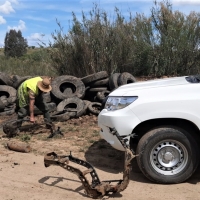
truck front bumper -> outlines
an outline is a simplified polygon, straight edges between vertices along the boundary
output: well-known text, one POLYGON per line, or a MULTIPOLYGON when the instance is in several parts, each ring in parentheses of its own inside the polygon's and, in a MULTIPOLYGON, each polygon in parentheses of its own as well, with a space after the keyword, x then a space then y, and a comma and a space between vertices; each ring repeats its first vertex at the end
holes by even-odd
POLYGON ((115 129, 118 133, 120 136, 127 137, 128 141, 127 142, 131 141, 130 140, 130 134, 131 136, 133 129, 141 122, 127 106, 126 108, 118 110, 112 111, 108 111, 107 109, 103 109, 98 116, 98 125, 101 129, 100 132, 100 136, 104 139, 114 148, 118 150, 123 151, 125 150, 115 135, 114 136, 112 130, 115 129))

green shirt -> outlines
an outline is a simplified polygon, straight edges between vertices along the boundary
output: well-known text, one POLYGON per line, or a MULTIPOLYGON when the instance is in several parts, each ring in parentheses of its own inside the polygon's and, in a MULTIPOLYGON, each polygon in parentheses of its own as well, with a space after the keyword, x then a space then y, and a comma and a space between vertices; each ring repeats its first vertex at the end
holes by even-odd
POLYGON ((39 94, 39 90, 37 86, 37 82, 42 80, 42 78, 40 77, 35 77, 30 79, 29 79, 25 81, 19 86, 18 90, 17 94, 18 92, 19 106, 20 108, 23 107, 27 106, 29 103, 29 95, 28 91, 31 90, 35 97, 36 96, 39 94))

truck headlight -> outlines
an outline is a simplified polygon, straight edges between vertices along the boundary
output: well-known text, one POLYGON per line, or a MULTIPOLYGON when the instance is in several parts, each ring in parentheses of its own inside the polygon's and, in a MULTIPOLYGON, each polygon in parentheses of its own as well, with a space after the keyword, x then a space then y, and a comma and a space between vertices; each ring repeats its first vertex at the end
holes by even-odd
POLYGON ((105 105, 105 109, 109 110, 107 111, 112 111, 125 108, 125 107, 129 105, 137 99, 139 97, 133 96, 135 97, 108 97, 108 98, 105 105))

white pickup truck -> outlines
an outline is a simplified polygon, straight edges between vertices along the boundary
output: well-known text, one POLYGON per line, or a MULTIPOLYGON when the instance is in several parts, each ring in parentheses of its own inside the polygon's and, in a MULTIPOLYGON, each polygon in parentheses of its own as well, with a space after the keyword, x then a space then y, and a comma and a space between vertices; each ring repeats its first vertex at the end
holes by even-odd
POLYGON ((121 86, 109 94, 105 107, 100 113, 98 117, 98 125, 101 129, 100 133, 101 137, 109 143, 116 149, 124 152, 124 149, 116 137, 112 132, 116 132, 121 136, 127 138, 127 142, 135 153, 138 165, 143 174, 149 179, 154 182, 163 183, 179 183, 185 181, 193 174, 197 167, 199 162, 199 158, 200 130, 200 76, 186 76, 182 77, 168 78, 133 83, 121 86))

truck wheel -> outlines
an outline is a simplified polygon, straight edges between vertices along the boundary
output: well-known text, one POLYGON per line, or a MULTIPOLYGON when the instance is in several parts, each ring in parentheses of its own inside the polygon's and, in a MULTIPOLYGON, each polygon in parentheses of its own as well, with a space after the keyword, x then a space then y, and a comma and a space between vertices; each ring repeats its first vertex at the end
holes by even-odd
POLYGON ((169 127, 167 128, 158 128, 150 131, 145 134, 140 140, 137 147, 137 162, 140 169, 145 176, 149 179, 154 182, 163 183, 178 183, 182 182, 186 180, 193 174, 196 169, 198 165, 198 149, 196 141, 186 131, 176 128, 169 127))

